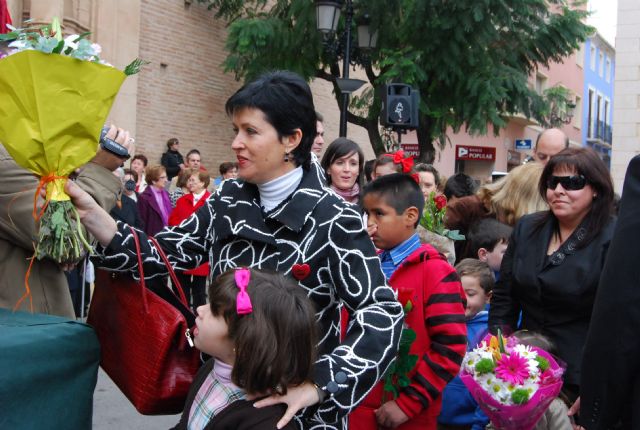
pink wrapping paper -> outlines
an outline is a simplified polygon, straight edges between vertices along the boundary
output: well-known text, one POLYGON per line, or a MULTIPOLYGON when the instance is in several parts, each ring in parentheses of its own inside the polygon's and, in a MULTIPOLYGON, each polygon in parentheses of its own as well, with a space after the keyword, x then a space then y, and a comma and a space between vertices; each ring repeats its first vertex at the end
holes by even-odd
POLYGON ((469 390, 475 400, 494 426, 500 430, 532 430, 554 399, 558 396, 563 384, 561 376, 563 369, 549 353, 536 347, 531 347, 541 356, 549 361, 551 371, 559 378, 554 382, 541 386, 525 405, 502 405, 488 393, 474 380, 472 375, 462 370, 460 376, 462 381, 469 390))

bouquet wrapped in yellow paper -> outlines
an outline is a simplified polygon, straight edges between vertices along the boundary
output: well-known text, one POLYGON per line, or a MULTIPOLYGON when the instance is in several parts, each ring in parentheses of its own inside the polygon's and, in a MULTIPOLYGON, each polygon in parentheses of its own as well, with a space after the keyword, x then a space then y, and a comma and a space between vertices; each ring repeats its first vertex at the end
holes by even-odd
POLYGON ((138 59, 122 72, 99 59, 100 47, 86 40, 86 35, 72 35, 63 40, 58 20, 49 25, 37 28, 13 29, 11 33, 0 35, 2 40, 10 41, 8 54, 0 59, 0 140, 17 164, 29 170, 41 179, 34 197, 34 217, 39 223, 39 234, 35 255, 38 259, 49 258, 59 263, 73 263, 78 261, 85 252, 90 252, 91 248, 83 235, 77 211, 63 190, 68 177, 73 171, 93 158, 98 150, 100 132, 120 87, 127 74, 135 74, 143 63, 138 59), (41 208, 37 208, 37 200, 43 187, 46 187, 46 201, 41 208))

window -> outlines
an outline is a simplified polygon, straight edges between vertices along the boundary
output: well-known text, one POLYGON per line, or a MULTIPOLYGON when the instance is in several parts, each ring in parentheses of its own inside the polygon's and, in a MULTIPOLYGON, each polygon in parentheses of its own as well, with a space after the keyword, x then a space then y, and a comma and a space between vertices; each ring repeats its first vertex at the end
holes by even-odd
POLYGON ((596 116, 595 121, 595 138, 601 138, 602 132, 602 116, 603 100, 602 95, 599 94, 597 95, 595 111, 596 116))
POLYGON ((605 78, 607 83, 610 83, 611 81, 611 61, 608 57, 606 61, 606 65, 605 78))
POLYGON ((537 74, 536 77, 535 89, 538 94, 543 94, 543 93, 546 88, 546 83, 547 79, 545 76, 541 74, 537 74))
POLYGON ((599 55, 598 73, 600 77, 603 77, 604 65, 604 55, 601 51, 599 55))
POLYGON ((594 95, 594 91, 591 89, 589 89, 588 94, 588 105, 587 128, 587 137, 590 138, 593 136, 593 111, 594 95))
POLYGON ((590 69, 593 71, 597 70, 596 69, 596 48, 595 46, 591 46, 590 49, 590 69))
POLYGON ((603 119, 603 123, 606 128, 607 124, 608 126, 610 121, 608 117, 609 115, 609 100, 606 100, 605 98, 604 102, 603 115, 602 114, 603 119))
POLYGON ((573 113, 573 124, 576 128, 580 128, 582 119, 582 104, 581 99, 579 96, 575 96, 575 107, 573 113))
POLYGON ((583 44, 581 44, 579 49, 580 50, 576 51, 576 63, 580 68, 584 67, 584 51, 585 45, 583 44))

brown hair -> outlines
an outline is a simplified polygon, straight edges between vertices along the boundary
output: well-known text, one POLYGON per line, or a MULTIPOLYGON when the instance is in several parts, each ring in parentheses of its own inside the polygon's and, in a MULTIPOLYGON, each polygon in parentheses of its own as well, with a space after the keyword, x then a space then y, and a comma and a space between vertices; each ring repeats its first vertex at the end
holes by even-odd
POLYGON ((167 149, 169 149, 175 144, 179 144, 179 142, 178 138, 169 138, 166 144, 167 145, 167 149))
POLYGON ((288 386, 300 384, 311 379, 316 356, 317 326, 314 308, 305 291, 292 279, 270 271, 250 269, 250 280, 246 290, 250 298, 253 309, 249 314, 239 315, 236 310, 236 298, 239 291, 235 281, 235 269, 221 274, 208 288, 211 310, 214 315, 222 315, 228 326, 228 335, 235 346, 235 361, 231 376, 233 382, 249 393, 271 393, 286 394, 288 386))
POLYGON ((238 167, 238 163, 230 162, 224 162, 220 164, 219 169, 221 175, 227 174, 226 173, 230 170, 239 168, 238 167))
POLYGON ((372 171, 374 176, 376 175, 375 173, 378 166, 386 165, 388 164, 392 164, 394 169, 398 173, 403 173, 402 169, 402 165, 394 163, 393 158, 393 154, 381 154, 375 161, 372 171))
POLYGON ((199 179, 204 185, 204 189, 208 188, 208 187, 210 183, 210 176, 206 170, 195 168, 189 168, 184 170, 190 171, 186 178, 185 183, 187 182, 190 177, 197 174, 199 179))
POLYGON ((198 169, 190 168, 185 168, 180 171, 177 177, 176 184, 177 188, 182 188, 186 187, 188 181, 191 176, 195 173, 197 173, 198 169))
POLYGON ((132 162, 136 160, 140 160, 143 162, 143 166, 146 167, 147 167, 148 163, 148 160, 146 156, 142 154, 137 154, 133 156, 132 160, 131 158, 130 166, 132 162))
POLYGON ((160 176, 164 173, 166 173, 166 170, 164 166, 160 165, 149 166, 145 171, 145 174, 146 180, 148 184, 152 184, 157 181, 159 180, 160 176))
POLYGON ((473 258, 465 258, 458 263, 455 267, 455 269, 459 277, 466 276, 475 277, 479 282, 481 287, 486 294, 492 291, 495 283, 495 275, 487 263, 473 258))

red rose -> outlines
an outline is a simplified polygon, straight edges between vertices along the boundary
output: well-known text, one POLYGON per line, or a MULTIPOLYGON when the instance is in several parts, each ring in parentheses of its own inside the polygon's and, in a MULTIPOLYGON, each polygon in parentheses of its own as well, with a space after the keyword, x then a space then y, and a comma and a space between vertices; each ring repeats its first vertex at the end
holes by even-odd
POLYGON ((447 203, 447 200, 445 196, 441 194, 436 196, 435 195, 434 202, 435 204, 437 209, 440 210, 441 210, 446 207, 447 203))

